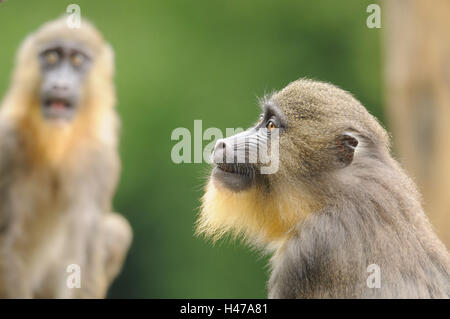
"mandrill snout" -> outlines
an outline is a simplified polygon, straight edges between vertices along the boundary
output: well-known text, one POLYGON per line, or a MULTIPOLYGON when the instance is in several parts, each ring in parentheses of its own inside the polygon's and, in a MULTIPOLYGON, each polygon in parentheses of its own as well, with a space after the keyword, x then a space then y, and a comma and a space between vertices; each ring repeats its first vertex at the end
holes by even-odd
POLYGON ((248 131, 226 138, 217 140, 211 159, 215 167, 214 167, 212 176, 214 181, 227 188, 234 191, 240 191, 246 189, 252 185, 258 173, 257 161, 255 157, 252 162, 252 157, 248 155, 252 153, 249 147, 249 132, 248 131))
POLYGON ((219 139, 216 143, 212 156, 211 160, 214 164, 227 163, 235 163, 236 161, 235 153, 232 141, 229 141, 229 139, 219 139))

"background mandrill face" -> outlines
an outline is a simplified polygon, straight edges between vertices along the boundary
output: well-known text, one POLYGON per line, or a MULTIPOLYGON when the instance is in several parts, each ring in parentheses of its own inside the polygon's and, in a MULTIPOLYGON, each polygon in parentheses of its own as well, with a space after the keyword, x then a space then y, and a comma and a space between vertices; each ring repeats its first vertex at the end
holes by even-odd
MULTIPOLYGON (((286 88, 261 101, 262 112, 256 125, 242 133, 220 140, 216 144, 213 154, 214 167, 212 177, 215 186, 224 187, 232 191, 237 192, 254 187, 260 187, 267 190, 277 187, 277 181, 283 181, 283 186, 288 186, 290 182, 298 187, 298 181, 307 186, 312 186, 325 174, 344 168, 353 162, 356 149, 359 143, 369 148, 375 145, 387 146, 387 136, 382 134, 379 125, 360 103, 348 93, 330 84, 308 80, 299 80, 289 84, 286 88), (278 153, 279 169, 272 174, 261 174, 261 170, 268 162, 261 161, 260 154, 270 154, 271 136, 276 129, 279 136, 279 149, 278 153), (259 154, 256 161, 250 159, 255 153, 259 154)), ((375 150, 385 154, 386 150, 375 150)))
POLYGON ((72 120, 76 113, 80 100, 81 90, 83 81, 91 66, 93 57, 91 52, 81 44, 76 42, 71 41, 57 40, 44 47, 39 51, 38 56, 42 78, 42 82, 40 92, 41 107, 44 118, 50 120, 72 120))
MULTIPOLYGON (((51 130, 61 128, 59 124, 63 124, 68 134, 71 129, 82 130, 86 129, 84 124, 103 115, 107 116, 115 104, 115 90, 113 81, 114 73, 114 55, 113 50, 96 28, 87 21, 81 21, 80 28, 69 28, 65 17, 47 23, 31 34, 24 40, 18 52, 16 66, 14 70, 12 86, 9 95, 20 98, 20 102, 16 101, 15 105, 7 108, 13 117, 23 117, 27 127, 33 126, 46 134, 52 135, 51 130)), ((6 105, 13 104, 6 98, 6 105)))

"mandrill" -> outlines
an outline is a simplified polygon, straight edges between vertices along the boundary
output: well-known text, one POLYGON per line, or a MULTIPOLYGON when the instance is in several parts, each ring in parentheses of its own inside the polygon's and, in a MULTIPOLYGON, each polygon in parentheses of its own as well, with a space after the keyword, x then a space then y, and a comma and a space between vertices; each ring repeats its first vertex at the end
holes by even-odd
POLYGON ((106 295, 107 289, 120 270, 131 242, 132 233, 128 222, 121 216, 111 212, 111 204, 118 180, 120 165, 118 150, 118 136, 119 120, 115 110, 115 90, 113 82, 114 66, 113 51, 93 25, 83 20, 80 28, 68 28, 65 17, 44 25, 25 39, 20 48, 17 58, 11 86, 2 103, 0 111, 0 298, 102 298, 106 295))
POLYGON ((216 239, 229 232, 240 235, 253 245, 265 247, 273 253, 268 291, 269 298, 450 298, 450 255, 436 236, 421 206, 421 201, 415 185, 391 155, 388 135, 373 116, 350 94, 330 84, 302 79, 290 84, 282 90, 264 99, 261 103, 262 113, 257 124, 243 133, 218 141, 213 152, 214 167, 204 195, 197 227, 197 232, 216 239), (263 168, 276 160, 278 169, 270 173, 263 173, 263 168), (270 151, 269 161, 261 161, 260 156, 270 151), (376 286, 371 282, 373 274, 376 282, 376 286), (276 133, 278 140, 271 138, 276 133))

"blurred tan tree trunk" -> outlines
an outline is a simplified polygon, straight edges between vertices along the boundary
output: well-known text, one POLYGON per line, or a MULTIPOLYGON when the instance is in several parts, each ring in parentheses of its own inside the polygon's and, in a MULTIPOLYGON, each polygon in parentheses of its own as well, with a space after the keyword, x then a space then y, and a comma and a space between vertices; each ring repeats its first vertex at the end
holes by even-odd
POLYGON ((381 13, 385 39, 386 95, 388 120, 394 136, 394 148, 400 160, 416 181, 423 195, 425 209, 438 235, 450 250, 450 0, 389 0, 384 2, 381 13))

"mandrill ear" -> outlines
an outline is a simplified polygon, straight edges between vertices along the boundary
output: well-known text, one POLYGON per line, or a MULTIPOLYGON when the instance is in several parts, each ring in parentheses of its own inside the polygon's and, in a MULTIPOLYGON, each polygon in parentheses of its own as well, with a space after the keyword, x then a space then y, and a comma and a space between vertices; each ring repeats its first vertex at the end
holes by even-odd
POLYGON ((341 167, 347 166, 351 164, 353 160, 355 151, 357 146, 359 142, 357 138, 356 138, 354 134, 348 132, 344 132, 336 138, 335 143, 335 152, 337 164, 341 167))

